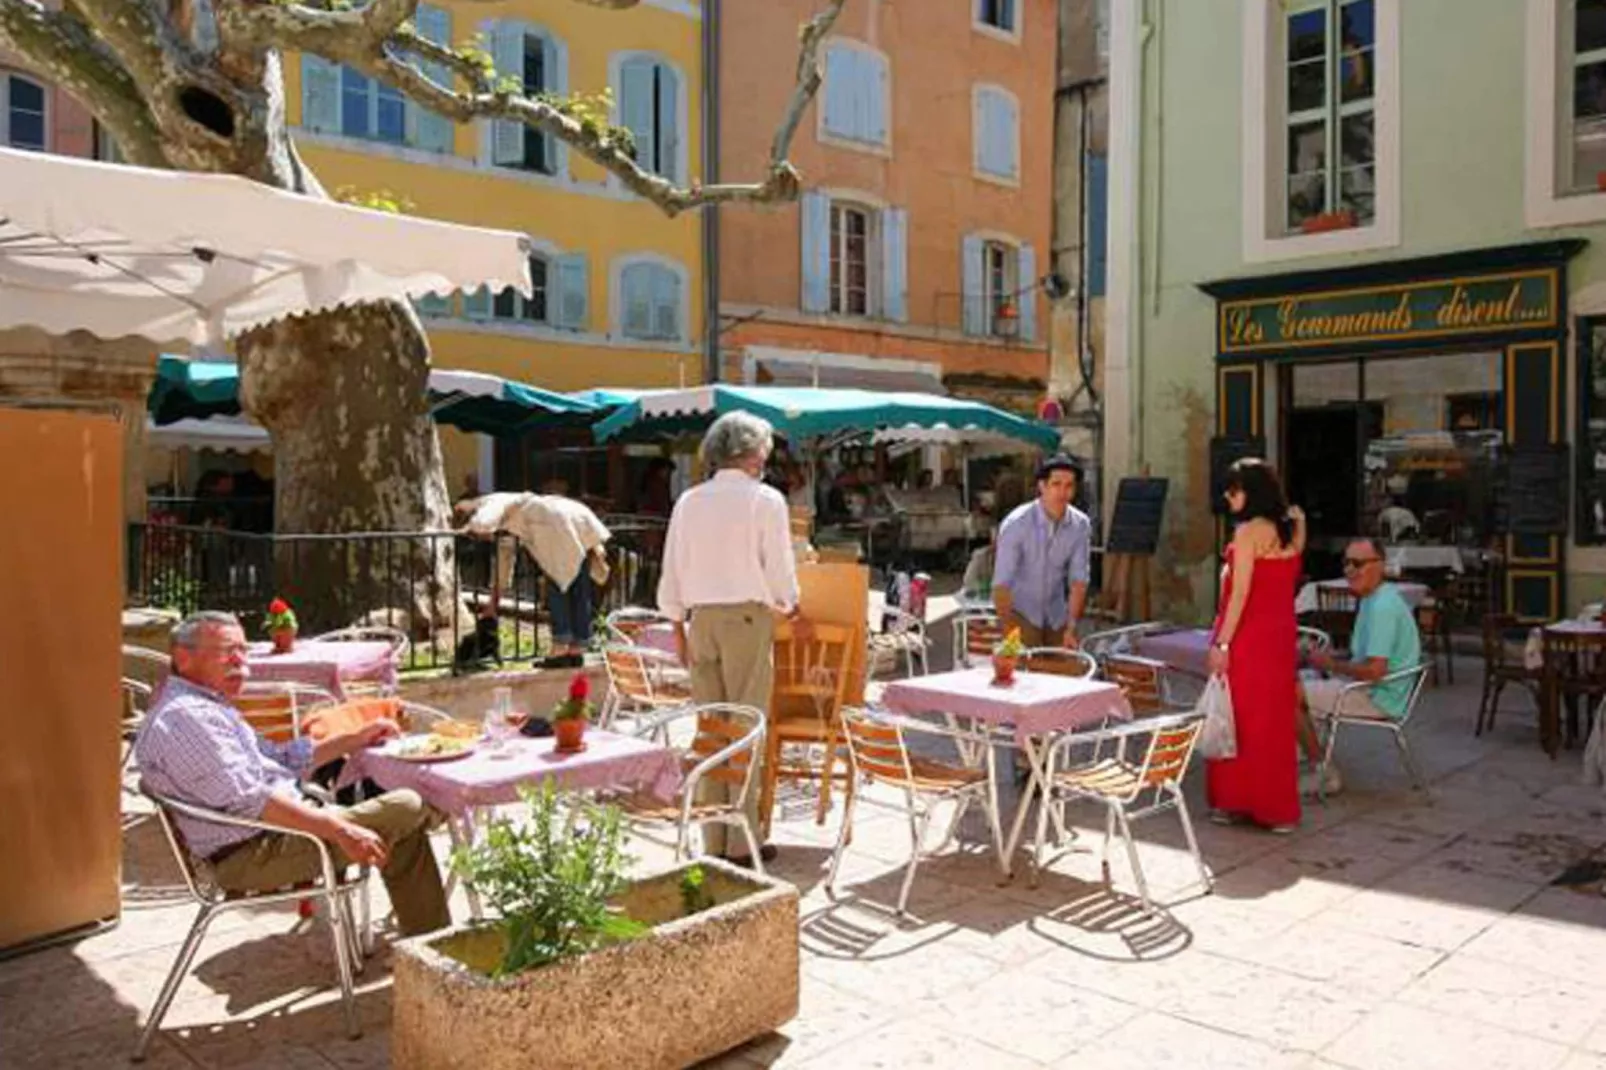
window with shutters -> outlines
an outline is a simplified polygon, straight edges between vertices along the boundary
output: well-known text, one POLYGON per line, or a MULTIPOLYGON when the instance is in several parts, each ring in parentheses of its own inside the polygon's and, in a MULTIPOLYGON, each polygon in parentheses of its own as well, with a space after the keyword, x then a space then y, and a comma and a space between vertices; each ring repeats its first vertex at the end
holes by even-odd
MULTIPOLYGON (((454 152, 454 122, 419 106, 399 91, 356 70, 304 52, 302 56, 302 127, 312 131, 442 153, 454 152)), ((444 9, 420 3, 413 18, 419 35, 438 44, 451 44, 450 14, 444 9)), ((439 64, 425 63, 421 67, 427 76, 442 86, 452 84, 451 72, 439 64)))
POLYGON ((966 334, 1031 342, 1036 340, 1038 294, 1039 290, 1035 251, 1032 245, 1001 235, 970 235, 963 240, 962 251, 963 328, 966 334))
POLYGON ((974 165, 978 175, 989 180, 1013 184, 1019 181, 1019 110, 1016 98, 1006 90, 996 86, 977 86, 974 93, 973 110, 974 165))
POLYGON ((994 31, 1016 39, 1019 33, 1018 16, 1018 0, 974 0, 976 7, 976 26, 994 31))
POLYGON ((105 162, 120 163, 126 162, 115 140, 106 129, 97 121, 92 121, 94 159, 105 162))
POLYGON ((0 130, 0 142, 16 148, 44 151, 48 145, 48 120, 47 91, 42 84, 17 74, 0 75, 0 94, 3 98, 0 119, 4 123, 0 130))
POLYGON ((674 68, 661 58, 650 54, 631 54, 617 58, 616 95, 620 125, 629 130, 634 141, 636 162, 642 169, 679 182, 684 175, 686 96, 681 78, 674 68))
POLYGON ((1014 247, 1000 242, 990 241, 983 245, 984 265, 984 307, 987 318, 987 333, 999 336, 1014 336, 1018 327, 1017 293, 1020 288, 1018 254, 1014 247))
POLYGON ((855 204, 833 203, 831 207, 830 264, 830 312, 841 315, 868 316, 873 314, 871 269, 875 214, 869 209, 855 204))
POLYGON ((679 341, 684 338, 684 318, 683 297, 685 289, 683 272, 659 262, 638 260, 622 264, 618 274, 618 305, 620 332, 626 338, 638 340, 679 341))
MULTIPOLYGON (((544 93, 562 96, 567 94, 567 54, 565 46, 546 31, 519 22, 497 22, 490 25, 490 43, 495 69, 506 77, 519 78, 526 93, 532 96, 544 93)), ((489 123, 489 159, 494 166, 551 176, 563 172, 561 147, 553 135, 533 129, 522 123, 498 120, 489 123)))
POLYGON ((826 47, 818 137, 823 141, 881 148, 890 147, 890 68, 886 56, 859 43, 837 39, 826 47))
POLYGON ((531 296, 526 297, 511 287, 493 295, 491 316, 494 320, 544 324, 549 322, 548 282, 549 264, 545 258, 533 255, 529 260, 532 288, 531 296))
MULTIPOLYGON (((532 291, 528 297, 510 287, 494 293, 484 287, 463 295, 461 316, 469 320, 495 324, 502 328, 532 328, 583 331, 589 328, 589 285, 588 256, 583 252, 559 253, 555 247, 543 242, 544 251, 529 258, 532 291)), ((432 314, 457 315, 455 304, 443 309, 438 304, 429 307, 442 310, 432 314)), ((421 312, 427 316, 433 313, 421 304, 421 312)))

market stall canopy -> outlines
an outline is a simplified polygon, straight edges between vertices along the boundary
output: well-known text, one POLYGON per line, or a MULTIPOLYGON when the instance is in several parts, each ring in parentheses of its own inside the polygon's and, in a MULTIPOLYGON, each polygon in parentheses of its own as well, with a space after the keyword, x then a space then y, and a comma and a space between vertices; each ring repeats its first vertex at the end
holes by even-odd
POLYGON ((381 299, 407 299, 481 288, 530 290, 527 237, 516 234, 370 210, 274 189, 242 177, 128 167, 0 147, 0 328, 35 327, 57 335, 84 329, 104 339, 136 336, 167 344, 212 345, 280 318, 381 299))
POLYGON ((231 416, 240 413, 238 367, 232 362, 189 360, 163 353, 158 359, 157 372, 147 404, 148 413, 156 425, 168 425, 180 420, 202 421, 215 416, 231 416))
POLYGON ((623 407, 650 395, 667 392, 661 389, 613 388, 604 387, 572 392, 567 396, 591 405, 599 410, 611 410, 623 407))
POLYGON ((537 427, 584 426, 592 422, 599 410, 596 405, 576 397, 483 373, 451 370, 437 370, 430 373, 429 386, 433 415, 437 422, 466 431, 494 435, 517 434, 537 427))
POLYGON ((719 415, 742 410, 763 418, 789 439, 813 438, 847 432, 880 432, 893 438, 941 430, 953 433, 996 436, 1020 441, 1042 450, 1056 449, 1060 436, 1053 428, 1017 417, 983 403, 930 394, 873 392, 857 390, 714 385, 684 390, 658 391, 644 396, 613 413, 594 427, 595 439, 603 442, 627 433, 633 437, 680 433, 705 426, 719 415))
POLYGON ((159 426, 153 421, 147 424, 146 444, 152 447, 202 449, 241 453, 271 453, 271 439, 265 429, 240 417, 219 416, 206 419, 187 418, 159 426))

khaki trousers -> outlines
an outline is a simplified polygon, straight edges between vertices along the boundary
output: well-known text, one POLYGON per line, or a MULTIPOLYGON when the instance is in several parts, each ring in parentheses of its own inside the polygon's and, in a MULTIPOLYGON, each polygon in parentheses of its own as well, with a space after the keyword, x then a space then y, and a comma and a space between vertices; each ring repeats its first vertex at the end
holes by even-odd
MULTIPOLYGON (((695 704, 726 703, 751 706, 768 715, 773 679, 774 616, 769 608, 757 602, 737 605, 700 607, 692 610, 689 641, 691 689, 695 704)), ((724 825, 708 825, 704 831, 706 851, 715 855, 744 855, 748 849, 739 831, 724 825)), ((763 774, 763 747, 753 757, 753 782, 745 810, 756 837, 762 836, 758 807, 763 774)), ((728 803, 738 786, 704 780, 698 787, 698 803, 728 803)))
MULTIPOLYGON (((381 872, 403 935, 414 935, 446 927, 451 923, 440 873, 428 837, 428 830, 440 817, 414 790, 396 790, 338 812, 345 818, 380 835, 391 851, 381 872)), ((304 837, 279 833, 262 833, 213 865, 213 872, 222 889, 239 892, 260 891, 294 885, 322 877, 318 849, 304 837)), ((339 848, 330 843, 331 859, 337 868, 351 863, 339 848)))
POLYGON ((1028 622, 1018 614, 1011 614, 1011 620, 1005 626, 1006 633, 1012 629, 1019 629, 1022 643, 1027 649, 1046 648, 1058 648, 1064 646, 1065 634, 1064 629, 1041 628, 1028 622))

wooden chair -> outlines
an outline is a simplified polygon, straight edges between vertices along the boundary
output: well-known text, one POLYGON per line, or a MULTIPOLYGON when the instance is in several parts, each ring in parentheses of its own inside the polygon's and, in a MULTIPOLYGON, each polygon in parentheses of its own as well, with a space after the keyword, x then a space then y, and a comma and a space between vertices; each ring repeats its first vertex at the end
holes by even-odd
POLYGON ((834 899, 840 862, 851 839, 854 812, 860 802, 903 812, 909 820, 912 849, 895 910, 903 916, 918 865, 951 843, 968 808, 979 800, 988 817, 996 842, 1003 842, 996 792, 996 780, 991 771, 995 751, 986 737, 952 731, 924 721, 860 709, 844 709, 841 717, 852 779, 897 788, 903 795, 902 805, 850 790, 825 889, 834 899), (905 732, 948 739, 962 750, 968 745, 985 751, 987 767, 948 764, 911 755, 906 743, 905 732), (955 808, 943 840, 935 848, 926 848, 926 834, 937 805, 951 801, 955 808))
POLYGON ((1049 758, 1050 805, 1060 809, 1059 827, 1065 827, 1063 809, 1069 801, 1093 801, 1105 806, 1106 818, 1102 863, 1105 884, 1111 881, 1109 854, 1117 827, 1124 841, 1141 900, 1147 909, 1152 906, 1144 872, 1130 826, 1131 820, 1171 810, 1178 813, 1189 849, 1206 891, 1212 886, 1212 877, 1202 858, 1181 786, 1204 721, 1194 714, 1184 714, 1109 727, 1094 733, 1080 733, 1063 739, 1049 758), (1087 763, 1060 767, 1071 746, 1089 742, 1096 743, 1094 759, 1087 763), (1128 741, 1146 735, 1149 741, 1139 760, 1126 757, 1128 741), (1116 757, 1100 757, 1106 742, 1117 743, 1116 757))
POLYGON ((968 611, 957 615, 954 624, 954 659, 957 667, 969 668, 990 663, 993 650, 1005 637, 1002 623, 996 614, 986 611, 968 611))
POLYGON ((1544 674, 1542 668, 1530 668, 1525 665, 1521 646, 1513 647, 1507 636, 1522 635, 1524 630, 1516 615, 1488 613, 1482 617, 1482 652, 1484 671, 1483 686, 1474 733, 1479 737, 1486 729, 1492 730, 1500 696, 1506 685, 1515 683, 1529 690, 1536 702, 1536 711, 1543 711, 1544 674))
POLYGON ((1120 687, 1134 715, 1149 716, 1165 712, 1169 709, 1164 682, 1165 663, 1154 660, 1130 655, 1113 655, 1105 659, 1103 666, 1105 678, 1120 687))
POLYGON ((305 684, 272 682, 251 682, 233 702, 236 708, 253 731, 270 742, 287 743, 301 736, 301 718, 319 706, 339 704, 338 698, 324 689, 305 684))
POLYGON ((1431 682, 1436 687, 1439 683, 1439 665, 1441 658, 1445 666, 1445 676, 1447 683, 1453 685, 1454 680, 1448 603, 1436 597, 1424 603, 1415 610, 1415 617, 1431 682))
POLYGON ((1092 656, 1080 650, 1049 647, 1028 649, 1023 655, 1020 667, 1026 671, 1074 677, 1091 677, 1097 674, 1098 664, 1092 656))
POLYGON ((609 680, 609 691, 603 703, 599 720, 601 727, 611 727, 621 715, 637 718, 649 718, 691 703, 690 681, 686 671, 673 656, 652 648, 610 643, 603 651, 604 666, 609 680))
POLYGON ((756 830, 747 817, 747 802, 752 792, 759 789, 755 756, 760 753, 766 732, 764 713, 751 707, 726 704, 710 704, 673 710, 638 727, 637 736, 667 740, 679 753, 684 778, 676 798, 667 802, 643 790, 609 800, 621 808, 634 829, 674 828, 675 860, 687 858, 689 834, 694 825, 700 829, 710 824, 732 825, 741 832, 756 871, 764 873, 756 830), (729 790, 726 801, 699 801, 698 789, 704 781, 725 784, 729 790), (677 739, 677 728, 690 728, 690 739, 677 739))
MULTIPOLYGON (((767 832, 780 779, 819 781, 816 823, 823 825, 830 807, 830 793, 841 741, 840 715, 849 689, 854 647, 863 642, 861 630, 849 625, 813 624, 802 638, 785 625, 777 629, 774 650, 774 679, 768 722, 759 811, 767 832), (802 759, 783 764, 783 747, 790 744, 824 748, 819 766, 802 759)), ((843 771, 850 797, 853 789, 851 778, 843 771)))
POLYGON ((1579 699, 1583 697, 1589 709, 1606 697, 1606 635, 1560 631, 1546 628, 1541 631, 1543 652, 1541 737, 1548 753, 1556 754, 1561 732, 1561 706, 1566 703, 1565 746, 1570 749, 1576 743, 1579 732, 1579 699))

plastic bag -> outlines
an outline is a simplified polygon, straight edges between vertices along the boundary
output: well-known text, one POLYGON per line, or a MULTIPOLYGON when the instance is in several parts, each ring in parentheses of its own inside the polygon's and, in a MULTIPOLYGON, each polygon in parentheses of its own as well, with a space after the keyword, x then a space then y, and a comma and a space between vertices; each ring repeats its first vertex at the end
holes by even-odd
POLYGON ((1207 682, 1194 710, 1204 718, 1198 745, 1201 754, 1208 759, 1234 759, 1237 753, 1235 725, 1230 690, 1225 676, 1213 675, 1207 682))

